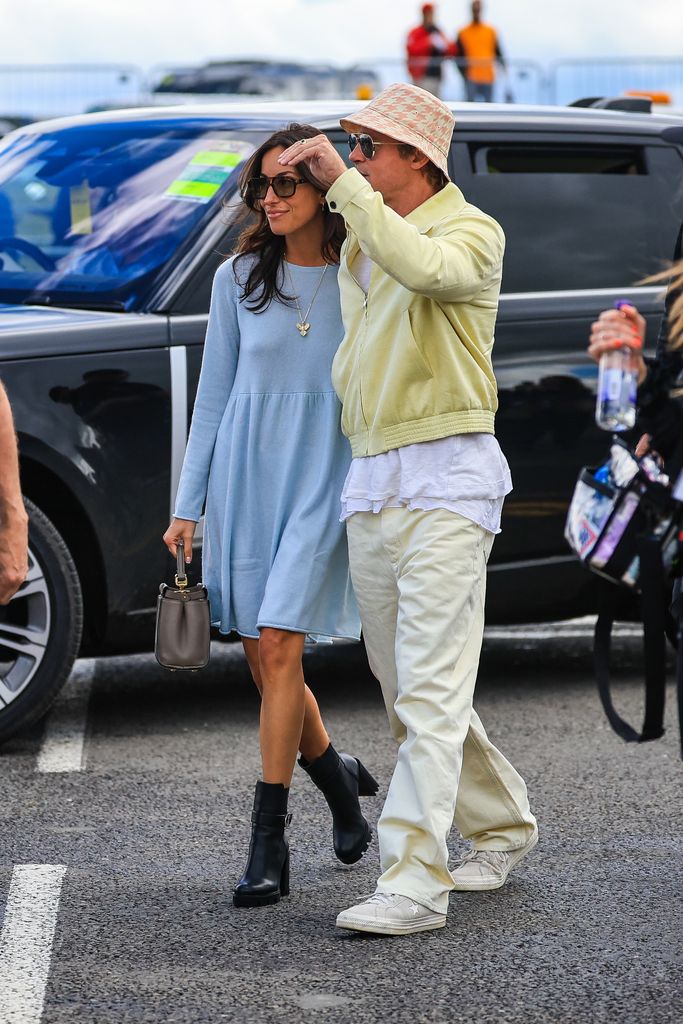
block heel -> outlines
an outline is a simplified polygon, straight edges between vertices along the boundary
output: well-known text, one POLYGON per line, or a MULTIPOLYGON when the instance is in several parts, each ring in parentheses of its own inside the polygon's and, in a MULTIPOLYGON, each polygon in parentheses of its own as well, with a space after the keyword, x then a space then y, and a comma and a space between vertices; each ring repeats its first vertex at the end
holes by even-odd
POLYGON ((358 790, 359 796, 373 796, 377 794, 379 788, 379 784, 369 772, 358 758, 356 758, 358 769, 358 790))
POLYGON ((290 880, 289 876, 290 874, 289 851, 288 849, 282 868, 280 879, 280 897, 288 897, 290 893, 290 880))

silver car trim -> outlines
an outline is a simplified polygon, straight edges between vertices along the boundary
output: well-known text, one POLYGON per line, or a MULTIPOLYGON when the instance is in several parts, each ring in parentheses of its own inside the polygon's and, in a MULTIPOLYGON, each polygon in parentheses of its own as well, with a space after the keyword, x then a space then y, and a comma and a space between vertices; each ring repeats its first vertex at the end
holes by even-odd
POLYGON ((658 297, 664 289, 661 285, 636 287, 630 286, 616 288, 575 289, 552 291, 524 292, 501 292, 500 297, 501 301, 553 299, 562 298, 580 298, 603 297, 607 298, 615 296, 636 298, 642 296, 652 299, 658 297))
POLYGON ((173 346, 169 348, 171 392, 171 460, 170 483, 170 515, 173 515, 184 455, 187 441, 188 426, 187 407, 187 352, 185 346, 173 346))
POLYGON ((570 554, 565 556, 558 556, 536 559, 516 561, 504 563, 492 564, 488 564, 488 572, 507 571, 514 569, 516 570, 526 568, 537 568, 554 565, 571 563, 578 564, 577 559, 575 555, 570 554))
MULTIPOLYGON (((500 292, 500 301, 550 300, 554 299, 603 297, 607 299, 614 297, 645 297, 649 299, 657 299, 665 289, 663 285, 645 286, 637 286, 629 285, 620 287, 606 288, 582 289, 550 290, 527 292, 500 292)), ((207 323, 208 314, 180 314, 173 317, 174 323, 193 324, 207 323)))

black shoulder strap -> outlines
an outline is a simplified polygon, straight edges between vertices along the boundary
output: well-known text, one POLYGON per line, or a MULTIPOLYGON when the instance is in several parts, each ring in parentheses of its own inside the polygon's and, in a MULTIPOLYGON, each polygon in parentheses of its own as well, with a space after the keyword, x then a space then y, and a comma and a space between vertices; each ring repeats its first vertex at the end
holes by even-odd
POLYGON ((616 606, 617 589, 611 582, 601 585, 599 610, 594 639, 594 665, 599 695, 606 715, 615 732, 627 742, 643 742, 661 737, 664 733, 663 725, 665 701, 666 654, 665 622, 666 616, 664 575, 661 560, 661 552, 656 538, 645 536, 638 539, 644 632, 645 686, 645 716, 640 734, 616 712, 611 698, 609 674, 610 641, 616 606))

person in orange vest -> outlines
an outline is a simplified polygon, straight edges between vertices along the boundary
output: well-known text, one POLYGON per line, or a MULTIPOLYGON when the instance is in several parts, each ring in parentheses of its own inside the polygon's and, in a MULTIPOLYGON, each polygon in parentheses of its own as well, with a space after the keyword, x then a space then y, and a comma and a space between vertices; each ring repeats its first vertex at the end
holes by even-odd
MULTIPOLYGON (((456 47, 457 64, 465 83, 466 99, 471 102, 478 101, 491 102, 493 97, 493 87, 495 79, 495 65, 497 60, 503 70, 507 70, 496 30, 481 20, 482 0, 472 0, 472 22, 457 32, 456 47)), ((511 101, 510 95, 506 92, 506 101, 511 101)))
POLYGON ((439 97, 442 79, 442 67, 445 56, 456 56, 455 44, 447 39, 434 22, 434 4, 424 3, 421 8, 423 23, 410 31, 406 43, 408 69, 412 83, 439 97))

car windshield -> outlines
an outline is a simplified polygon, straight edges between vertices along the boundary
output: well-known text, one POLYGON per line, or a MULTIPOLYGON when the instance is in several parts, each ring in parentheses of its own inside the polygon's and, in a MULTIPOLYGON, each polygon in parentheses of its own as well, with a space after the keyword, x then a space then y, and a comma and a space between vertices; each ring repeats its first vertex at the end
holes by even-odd
POLYGON ((94 308, 135 309, 170 262, 185 252, 193 237, 217 212, 226 194, 235 187, 239 166, 255 149, 247 134, 161 119, 154 121, 104 122, 65 128, 39 134, 24 133, 7 138, 0 147, 0 302, 50 304, 94 308))

